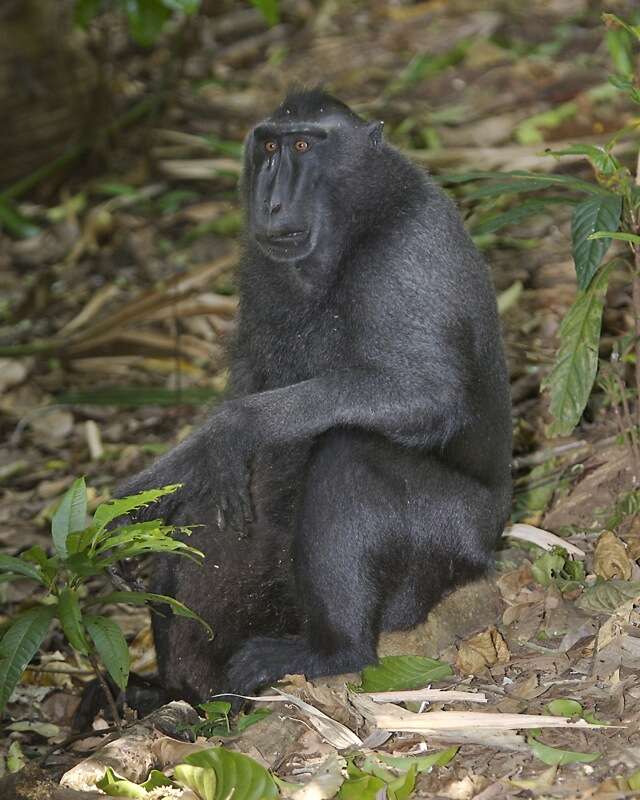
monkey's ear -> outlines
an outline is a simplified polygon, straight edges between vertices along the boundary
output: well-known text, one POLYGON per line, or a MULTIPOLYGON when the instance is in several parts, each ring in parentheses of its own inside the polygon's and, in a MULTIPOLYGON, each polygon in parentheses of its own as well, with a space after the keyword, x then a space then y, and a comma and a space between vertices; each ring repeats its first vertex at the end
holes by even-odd
POLYGON ((383 137, 383 131, 384 121, 377 121, 368 124, 367 127, 368 136, 370 141, 374 147, 378 147, 382 143, 383 137))

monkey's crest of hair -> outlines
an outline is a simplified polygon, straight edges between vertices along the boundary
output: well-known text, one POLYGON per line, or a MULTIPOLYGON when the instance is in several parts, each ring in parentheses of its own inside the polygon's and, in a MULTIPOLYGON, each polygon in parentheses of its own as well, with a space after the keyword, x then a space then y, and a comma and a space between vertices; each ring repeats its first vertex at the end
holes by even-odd
POLYGON ((300 87, 296 87, 289 90, 283 102, 279 105, 270 118, 274 121, 292 119, 321 120, 323 116, 334 115, 339 115, 351 122, 358 125, 363 125, 367 124, 365 120, 354 112, 347 105, 331 95, 322 88, 318 87, 307 89, 300 87))

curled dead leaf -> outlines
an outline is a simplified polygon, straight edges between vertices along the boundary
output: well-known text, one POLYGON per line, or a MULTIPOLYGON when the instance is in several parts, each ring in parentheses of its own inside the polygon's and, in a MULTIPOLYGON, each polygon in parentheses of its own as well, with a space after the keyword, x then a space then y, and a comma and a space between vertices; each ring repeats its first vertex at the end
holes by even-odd
POLYGON ((612 531, 604 531, 597 541, 594 557, 594 570, 597 575, 607 580, 616 578, 626 580, 631 579, 633 564, 627 553, 624 543, 612 531))
POLYGON ((496 628, 492 627, 463 642, 459 648, 456 663, 457 670, 465 674, 475 674, 498 663, 504 664, 509 662, 510 654, 507 644, 496 628))

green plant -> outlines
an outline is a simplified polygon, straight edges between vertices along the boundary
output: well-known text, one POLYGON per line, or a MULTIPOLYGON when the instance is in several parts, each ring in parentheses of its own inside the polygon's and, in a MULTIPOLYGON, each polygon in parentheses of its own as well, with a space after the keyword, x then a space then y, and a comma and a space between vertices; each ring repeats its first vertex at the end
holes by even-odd
POLYGON ((10 621, 0 642, 0 714, 23 672, 42 644, 53 620, 58 621, 68 642, 75 651, 88 660, 105 690, 115 721, 119 720, 113 698, 100 669, 101 664, 119 688, 126 689, 129 673, 129 651, 124 637, 116 622, 95 611, 108 604, 119 603, 132 604, 161 603, 169 605, 175 613, 198 621, 211 631, 208 625, 194 612, 172 597, 146 592, 114 591, 94 597, 88 595, 85 585, 88 579, 104 574, 120 560, 152 553, 173 553, 201 561, 203 553, 172 536, 191 533, 191 528, 164 525, 161 519, 142 522, 129 521, 119 525, 117 520, 177 490, 180 485, 168 486, 100 504, 87 527, 87 491, 83 478, 75 481, 62 499, 52 518, 51 528, 53 555, 48 555, 41 546, 33 546, 18 556, 0 555, 0 581, 4 582, 18 578, 30 578, 45 590, 39 602, 10 621))
POLYGON ((76 0, 74 10, 76 25, 86 28, 91 20, 107 9, 114 8, 120 11, 126 15, 131 35, 136 42, 144 46, 150 46, 157 40, 167 23, 176 12, 188 15, 194 14, 200 8, 201 0, 76 0))
MULTIPOLYGON (((503 195, 528 193, 540 190, 560 190, 560 195, 542 195, 520 202, 512 208, 484 219, 473 233, 486 234, 544 211, 552 204, 567 203, 573 205, 572 228, 572 249, 578 284, 578 294, 560 329, 560 345, 554 366, 543 385, 550 392, 550 409, 554 419, 551 429, 552 435, 568 435, 578 423, 592 391, 599 365, 599 348, 602 317, 608 282, 614 266, 626 265, 633 294, 634 329, 615 351, 623 362, 636 364, 633 391, 637 402, 640 389, 640 178, 613 153, 621 139, 640 127, 640 120, 634 120, 631 125, 619 131, 603 146, 581 143, 558 151, 546 150, 555 159, 569 155, 587 158, 594 172, 594 180, 589 181, 562 174, 544 174, 525 171, 499 172, 476 172, 446 177, 446 181, 452 183, 490 179, 467 195, 470 199, 497 198, 503 195), (629 258, 616 257, 604 260, 613 239, 629 244, 629 258)), ((634 61, 632 47, 640 41, 640 25, 631 25, 612 14, 604 14, 603 19, 607 27, 607 42, 616 72, 608 81, 634 103, 640 104, 640 77, 633 72, 634 61)), ((639 445, 640 403, 636 402, 635 420, 631 415, 628 402, 629 388, 621 383, 619 369, 616 377, 608 376, 605 381, 615 380, 625 438, 631 446, 636 464, 636 474, 640 479, 640 449, 639 445)))

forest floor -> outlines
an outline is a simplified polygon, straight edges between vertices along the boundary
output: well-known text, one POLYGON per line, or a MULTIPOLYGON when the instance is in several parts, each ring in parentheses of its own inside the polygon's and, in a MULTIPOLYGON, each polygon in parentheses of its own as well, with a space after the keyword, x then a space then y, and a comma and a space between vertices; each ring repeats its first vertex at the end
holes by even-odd
MULTIPOLYGON (((57 502, 76 477, 86 475, 92 508, 109 496, 116 483, 183 438, 225 386, 224 343, 232 329, 236 306, 234 275, 241 222, 237 189, 242 139, 251 125, 277 104, 289 85, 322 83, 366 117, 385 119, 385 137, 435 174, 473 170, 559 169, 590 179, 588 164, 574 157, 561 164, 543 152, 577 142, 601 143, 630 119, 630 110, 606 87, 611 58, 600 19, 603 9, 629 14, 633 3, 603 7, 588 0, 389 3, 293 3, 282 24, 268 30, 257 13, 215 16, 200 25, 162 120, 148 122, 115 139, 98 157, 109 166, 97 175, 93 161, 79 161, 59 178, 51 178, 19 209, 35 228, 26 239, 0 234, 0 342, 8 356, 0 362, 0 539, 1 551, 13 555, 35 544, 50 548, 49 523, 57 502)), ((418 774, 413 796, 487 800, 512 797, 605 798, 640 796, 640 645, 640 527, 628 453, 616 440, 616 422, 603 394, 597 392, 572 437, 549 439, 548 397, 539 391, 557 350, 559 326, 577 291, 571 251, 570 208, 560 203, 507 228, 475 236, 491 267, 500 303, 512 383, 515 448, 513 522, 532 525, 562 537, 573 557, 506 537, 492 578, 448 598, 420 630, 384 637, 381 654, 417 654, 449 662, 454 672, 431 687, 482 693, 486 703, 432 701, 419 707, 423 717, 440 710, 557 716, 565 713, 601 726, 537 731, 474 723, 452 731, 410 732, 398 721, 398 733, 377 748, 396 755, 462 746, 446 764, 418 774), (576 581, 572 557, 584 565, 584 575, 576 581)), ((58 777, 100 742, 99 730, 89 739, 66 741, 88 667, 55 629, 10 702, 0 753, 3 772, 22 757, 30 766, 5 779, 6 797, 52 797, 58 777)), ((271 716, 224 741, 289 779, 298 779, 341 749, 340 727, 319 733, 304 710, 274 704, 271 716)), ((373 713, 354 706, 342 679, 309 683, 298 677, 284 687, 364 738, 374 726, 373 713)), ((131 643, 133 672, 151 675, 155 666, 147 610, 114 605, 112 613, 131 643)), ((148 90, 162 63, 160 43, 153 58, 136 50, 120 63, 124 97, 148 90)), ((630 291, 622 275, 610 284, 604 320, 604 344, 632 327, 630 291)), ((469 198, 469 184, 457 184, 453 192, 470 228, 520 202, 518 197, 469 198)), ((0 584, 1 622, 33 601, 32 584, 19 580, 0 584)), ((634 163, 632 140, 619 157, 634 163)))

